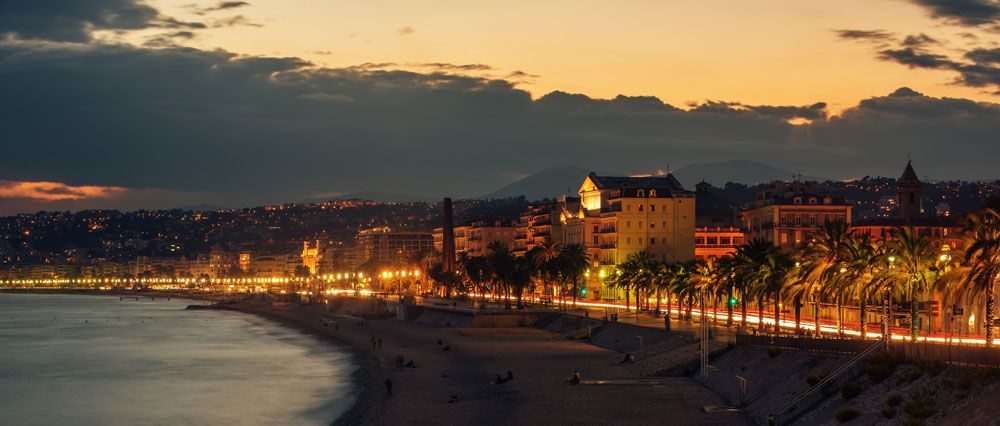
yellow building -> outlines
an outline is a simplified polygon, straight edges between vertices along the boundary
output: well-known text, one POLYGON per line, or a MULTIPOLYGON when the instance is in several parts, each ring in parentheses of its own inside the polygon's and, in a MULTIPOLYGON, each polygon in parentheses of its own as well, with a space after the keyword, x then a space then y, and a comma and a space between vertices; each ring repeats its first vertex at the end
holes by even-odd
POLYGON ((627 260, 629 256, 644 251, 657 261, 666 262, 677 262, 695 259, 695 193, 685 190, 679 182, 671 175, 652 177, 633 177, 601 176, 591 173, 586 178, 580 188, 581 206, 577 211, 566 210, 562 215, 564 243, 584 243, 592 257, 594 269, 587 280, 588 298, 612 299, 616 296, 601 291, 602 279, 608 279, 614 272, 617 265, 627 260))

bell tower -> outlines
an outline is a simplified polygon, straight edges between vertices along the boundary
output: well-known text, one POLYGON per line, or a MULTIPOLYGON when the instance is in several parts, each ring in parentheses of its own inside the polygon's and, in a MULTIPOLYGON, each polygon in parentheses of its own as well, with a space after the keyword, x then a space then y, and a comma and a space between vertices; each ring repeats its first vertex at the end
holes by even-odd
POLYGON ((908 221, 914 220, 920 216, 921 208, 921 198, 920 191, 921 183, 913 169, 909 160, 902 175, 897 182, 897 201, 899 217, 908 221))

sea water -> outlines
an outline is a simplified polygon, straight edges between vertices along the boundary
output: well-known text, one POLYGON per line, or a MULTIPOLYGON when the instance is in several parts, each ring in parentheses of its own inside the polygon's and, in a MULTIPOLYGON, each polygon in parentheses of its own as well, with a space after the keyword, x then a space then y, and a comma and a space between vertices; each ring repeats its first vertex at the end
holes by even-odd
POLYGON ((348 352, 333 345, 251 315, 226 311, 184 309, 194 301, 107 296, 18 294, 0 293, 0 425, 328 425, 352 405, 350 375, 354 369, 348 352))

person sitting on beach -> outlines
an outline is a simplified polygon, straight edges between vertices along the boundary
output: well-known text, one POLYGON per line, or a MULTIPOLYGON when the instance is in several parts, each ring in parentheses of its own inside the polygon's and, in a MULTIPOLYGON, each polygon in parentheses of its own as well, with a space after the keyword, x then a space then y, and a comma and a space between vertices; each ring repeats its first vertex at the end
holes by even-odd
POLYGON ((450 346, 449 345, 445 345, 442 350, 443 351, 448 351, 450 350, 450 346))
POLYGON ((452 394, 447 402, 450 403, 454 403, 458 401, 458 397, 457 394, 452 394))
POLYGON ((623 360, 619 363, 622 364, 631 362, 632 358, 632 357, 631 353, 626 353, 623 360))
POLYGON ((507 372, 507 376, 505 380, 506 381, 510 381, 514 379, 512 371, 508 370, 507 372))
POLYGON ((417 366, 411 358, 405 365, 405 367, 412 368, 416 368, 417 366))
POLYGON ((497 374, 495 380, 491 383, 495 385, 496 385, 505 383, 506 381, 502 378, 500 374, 497 374))
POLYGON ((438 339, 436 345, 438 345, 439 346, 443 344, 442 340, 438 339))
POLYGON ((578 385, 581 381, 580 375, 578 371, 574 370, 573 376, 569 379, 568 378, 568 382, 572 385, 578 385))

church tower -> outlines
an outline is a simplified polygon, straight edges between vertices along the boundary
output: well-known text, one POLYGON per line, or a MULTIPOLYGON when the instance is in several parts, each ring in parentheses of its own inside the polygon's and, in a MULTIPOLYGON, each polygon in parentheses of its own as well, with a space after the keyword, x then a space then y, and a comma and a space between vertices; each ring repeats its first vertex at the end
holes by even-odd
POLYGON ((909 161, 902 175, 897 182, 897 201, 899 217, 908 221, 914 220, 920 216, 921 208, 921 198, 920 191, 921 183, 913 169, 909 161))

